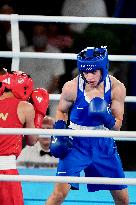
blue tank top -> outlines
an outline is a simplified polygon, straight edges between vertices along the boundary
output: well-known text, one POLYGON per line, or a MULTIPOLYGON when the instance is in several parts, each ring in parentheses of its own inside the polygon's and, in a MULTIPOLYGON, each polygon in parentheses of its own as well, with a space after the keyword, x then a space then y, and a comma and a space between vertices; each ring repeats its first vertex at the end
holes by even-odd
MULTIPOLYGON (((88 129, 89 125, 90 127, 94 126, 98 126, 98 129, 106 129, 101 122, 97 122, 92 119, 91 118, 88 114, 88 109, 90 101, 86 95, 85 92, 85 82, 82 78, 81 75, 79 75, 78 80, 77 97, 71 108, 70 115, 70 123, 69 128, 76 129, 83 129, 79 127, 85 127, 85 129, 88 129)), ((103 98, 109 105, 110 107, 111 103, 111 81, 109 76, 108 74, 104 82, 104 94, 103 98)))

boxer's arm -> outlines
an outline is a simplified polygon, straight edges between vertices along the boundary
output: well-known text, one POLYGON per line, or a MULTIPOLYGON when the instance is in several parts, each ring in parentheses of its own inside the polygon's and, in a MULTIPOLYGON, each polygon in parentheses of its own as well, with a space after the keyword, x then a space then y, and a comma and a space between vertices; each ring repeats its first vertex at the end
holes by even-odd
POLYGON ((76 90, 77 88, 74 81, 70 81, 66 83, 65 84, 63 87, 59 103, 57 109, 55 118, 57 122, 57 120, 62 120, 67 121, 68 113, 69 110, 76 98, 76 90))
POLYGON ((112 94, 112 99, 111 110, 113 114, 116 119, 116 122, 113 128, 115 130, 120 130, 120 129, 122 125, 123 118, 124 112, 124 105, 126 94, 126 90, 125 86, 121 83, 118 83, 117 85, 113 87, 112 94))
MULTIPOLYGON (((62 92, 59 103, 56 114, 56 121, 54 125, 54 129, 66 129, 67 127, 68 112, 73 102, 73 98, 74 94, 73 95, 73 90, 71 88, 71 81, 69 84, 69 82, 65 84, 62 90, 62 92), (72 92, 70 91, 72 90, 72 92)), ((57 157, 55 158, 59 158, 63 159, 71 150, 73 145, 72 139, 67 136, 52 136, 51 139, 50 149, 53 156, 57 157)))
MULTIPOLYGON (((18 114, 18 116, 21 122, 24 126, 22 127, 27 128, 35 128, 34 120, 35 116, 35 112, 34 108, 32 104, 25 101, 21 101, 19 104, 17 112, 18 114)), ((27 144, 29 145, 33 145, 37 142, 38 138, 38 135, 25 135, 27 144)))

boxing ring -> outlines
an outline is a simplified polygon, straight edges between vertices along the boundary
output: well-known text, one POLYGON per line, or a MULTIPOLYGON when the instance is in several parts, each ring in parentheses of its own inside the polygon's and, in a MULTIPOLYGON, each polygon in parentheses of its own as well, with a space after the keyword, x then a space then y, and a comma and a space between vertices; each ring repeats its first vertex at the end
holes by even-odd
MULTIPOLYGON (((71 190, 68 196, 65 200, 64 205, 91 205, 89 204, 96 205, 114 205, 113 200, 109 192, 110 191, 100 191, 92 193, 88 193, 85 184, 80 184, 80 190, 78 191, 73 191, 71 190)), ((53 190, 53 183, 42 183, 34 182, 36 183, 30 182, 24 182, 22 183, 24 196, 25 204, 26 205, 44 205, 45 200, 49 197, 50 194, 53 190)), ((33 174, 38 176, 41 175, 51 176, 55 176, 56 172, 55 168, 51 169, 36 169, 38 168, 33 169, 29 168, 31 169, 19 169, 20 174, 25 175, 23 174, 31 175, 33 174)), ((131 205, 135 205, 136 204, 135 191, 135 186, 130 186, 129 184, 128 188, 130 197, 130 203, 131 205)), ((131 177, 136 178, 136 172, 125 172, 126 177, 129 178, 131 177)), ((80 175, 83 176, 83 173, 80 175)))
MULTIPOLYGON (((101 191, 94 193, 88 193, 85 187, 86 183, 109 184, 128 184, 128 187, 130 199, 130 204, 136 204, 135 190, 136 180, 136 172, 125 172, 126 177, 125 179, 103 178, 89 178, 91 177, 85 178, 82 172, 80 179, 79 177, 55 177, 56 170, 55 168, 49 169, 43 169, 19 168, 20 176, 0 175, 0 181, 21 181, 23 189, 25 205, 43 205, 45 201, 51 193, 55 182, 77 182, 81 185, 79 191, 71 191, 63 204, 66 205, 79 205, 90 204, 97 205, 114 204, 111 196, 108 191, 101 191)), ((39 22, 43 22, 84 23, 92 23, 115 24, 125 24, 136 25, 136 19, 121 18, 115 18, 101 17, 103 18, 95 17, 68 17, 46 16, 39 16, 21 15, 14 14, 10 15, 0 15, 0 21, 11 21, 12 47, 12 51, 0 51, 0 57, 8 58, 12 58, 11 70, 19 70, 19 62, 20 58, 34 58, 67 59, 76 60, 76 54, 68 53, 44 53, 22 52, 20 51, 19 34, 19 22, 22 21, 39 22)), ((78 136, 79 132, 75 130, 64 130, 28 129, 0 128, 0 135, 3 134, 38 134, 42 137, 46 137, 46 135, 61 135, 65 133, 65 136, 78 136)), ((136 140, 136 132, 118 131, 105 131, 80 130, 80 136, 99 137, 114 137, 115 140, 136 140)), ((136 56, 128 55, 109 55, 109 61, 121 61, 136 62, 136 56)), ((127 96, 124 102, 136 103, 136 97, 132 96, 127 96)), ((60 95, 50 94, 50 100, 59 100, 60 95)))

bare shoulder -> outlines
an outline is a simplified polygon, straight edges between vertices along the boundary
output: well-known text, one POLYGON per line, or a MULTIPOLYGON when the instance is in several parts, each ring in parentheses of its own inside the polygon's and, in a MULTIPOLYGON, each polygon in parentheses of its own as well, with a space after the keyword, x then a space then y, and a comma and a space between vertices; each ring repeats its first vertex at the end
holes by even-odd
POLYGON ((62 89, 62 94, 60 94, 64 97, 65 95, 65 98, 69 98, 70 97, 74 99, 76 95, 77 91, 77 86, 78 78, 77 77, 73 79, 72 80, 65 83, 62 89))
POLYGON ((25 112, 30 112, 34 111, 34 108, 32 104, 26 101, 20 101, 19 105, 18 106, 19 109, 25 112))
POLYGON ((125 85, 113 76, 110 76, 110 77, 112 84, 112 92, 113 96, 115 96, 121 98, 125 98, 126 96, 126 89, 125 85))
POLYGON ((66 82, 63 87, 62 91, 65 91, 72 92, 73 88, 74 90, 77 89, 77 77, 71 80, 66 82), (70 88, 71 88, 71 89, 70 90, 70 88))
POLYGON ((27 122, 25 121, 28 121, 29 118, 29 121, 33 121, 31 120, 33 119, 35 115, 35 111, 33 105, 31 103, 24 101, 20 101, 18 105, 17 113, 19 118, 22 123, 23 124, 27 122))

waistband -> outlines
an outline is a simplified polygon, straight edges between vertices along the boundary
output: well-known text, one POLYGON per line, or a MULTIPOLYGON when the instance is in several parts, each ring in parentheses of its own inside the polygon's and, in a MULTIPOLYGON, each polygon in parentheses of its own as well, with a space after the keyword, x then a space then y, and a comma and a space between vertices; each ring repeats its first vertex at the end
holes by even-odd
POLYGON ((105 125, 93 126, 86 126, 78 125, 70 121, 69 129, 70 128, 76 130, 76 129, 81 130, 107 130, 109 129, 103 126, 105 125))
POLYGON ((16 169, 16 156, 15 155, 11 155, 9 156, 0 156, 0 170, 3 170, 16 169))

